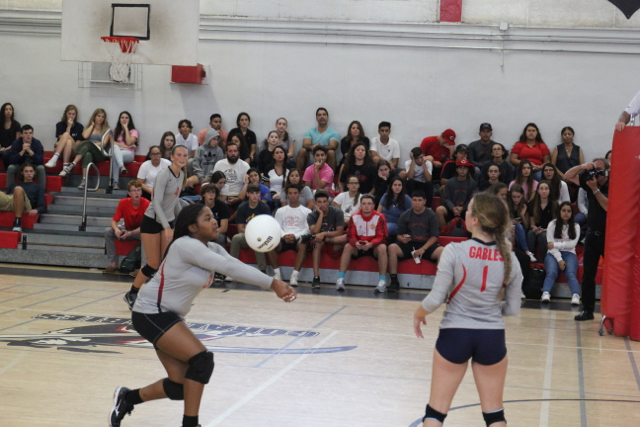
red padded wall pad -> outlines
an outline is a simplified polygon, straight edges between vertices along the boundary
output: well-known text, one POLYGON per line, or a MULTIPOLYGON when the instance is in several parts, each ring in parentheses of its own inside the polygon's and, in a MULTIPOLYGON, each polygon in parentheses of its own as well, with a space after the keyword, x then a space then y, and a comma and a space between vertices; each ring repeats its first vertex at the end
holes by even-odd
POLYGON ((441 0, 440 5, 440 22, 461 22, 461 18, 462 0, 441 0))

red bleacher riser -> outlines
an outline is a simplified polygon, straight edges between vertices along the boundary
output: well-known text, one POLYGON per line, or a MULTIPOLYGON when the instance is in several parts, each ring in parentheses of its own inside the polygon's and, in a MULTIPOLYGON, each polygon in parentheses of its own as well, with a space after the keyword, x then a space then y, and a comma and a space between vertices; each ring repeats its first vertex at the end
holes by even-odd
POLYGON ((116 254, 119 255, 125 256, 129 254, 132 249, 137 246, 141 242, 138 240, 128 240, 124 241, 118 240, 116 238, 115 242, 116 254))
MULTIPOLYGON (((13 227, 15 219, 15 214, 12 212, 0 212, 0 227, 9 228, 13 227)), ((32 216, 25 213, 22 216, 21 220, 23 229, 33 229, 35 224, 39 218, 39 214, 32 216)))
MULTIPOLYGON (((46 191, 55 192, 60 192, 62 187, 63 182, 63 178, 58 176, 47 176, 47 180, 46 191)), ((6 188, 6 177, 7 179, 6 173, 0 173, 0 188, 6 188)))
POLYGON ((434 196, 432 201, 432 205, 431 207, 435 212, 435 209, 441 205, 441 198, 437 196, 434 196))
MULTIPOLYGON (((128 178, 136 178, 139 168, 144 160, 145 156, 135 156, 134 161, 124 166, 127 168, 127 174, 120 175, 123 177, 128 178), (142 161, 137 159, 141 157, 142 161)), ((108 161, 96 162, 96 164, 101 176, 108 176, 109 172, 108 161)), ((47 174, 51 174, 48 178, 61 172, 63 168, 63 164, 61 160, 59 160, 54 168, 46 168, 47 174)), ((82 175, 82 168, 80 164, 73 169, 72 174, 82 175)), ((53 155, 53 152, 45 152, 44 159, 45 163, 49 161, 53 155)), ((95 175, 93 169, 89 174, 95 175)), ((47 190, 50 191, 61 191, 59 190, 47 190)))
POLYGON ((47 208, 53 203, 54 198, 54 194, 52 194, 48 193, 44 195, 45 199, 45 204, 47 208))
POLYGON ((21 233, 17 232, 7 231, 0 231, 0 248, 17 249, 20 241, 20 237, 21 233))

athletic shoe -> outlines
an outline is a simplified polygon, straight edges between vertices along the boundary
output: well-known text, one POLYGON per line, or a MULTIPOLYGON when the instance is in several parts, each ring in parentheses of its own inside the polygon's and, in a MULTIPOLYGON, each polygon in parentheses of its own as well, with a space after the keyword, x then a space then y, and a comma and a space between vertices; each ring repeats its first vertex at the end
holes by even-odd
POLYGON ((215 273, 214 276, 214 282, 223 282, 225 280, 226 276, 219 273, 215 273))
POLYGON ((388 286, 387 291, 390 293, 398 292, 399 290, 399 281, 396 279, 391 279, 390 285, 388 286))
POLYGON ((281 281, 282 280, 281 275, 279 272, 276 272, 273 277, 273 279, 281 281))
POLYGON ((522 300, 526 299, 526 294, 525 296, 524 292, 521 292, 521 299, 524 299, 522 300))
POLYGON ((105 268, 105 270, 101 273, 106 274, 120 274, 119 269, 120 268, 116 267, 109 265, 109 266, 105 268))
POLYGON ((78 186, 77 188, 82 190, 85 189, 86 184, 86 180, 84 177, 81 182, 78 186))
POLYGON ((112 189, 115 190, 120 190, 120 188, 118 182, 114 180, 112 185, 112 189))
POLYGON ((290 278, 289 285, 293 287, 298 287, 298 284, 297 275, 292 275, 290 278))
POLYGON ((128 172, 127 168, 123 166, 123 167, 120 168, 120 175, 126 175, 128 172))
POLYGON ((22 232, 22 230, 21 226, 14 226, 12 229, 13 232, 22 232))
POLYGON ((336 284, 336 290, 339 291, 344 291, 345 289, 345 279, 343 278, 338 278, 336 284))
POLYGON ((126 302, 128 306, 131 312, 134 305, 137 298, 137 294, 131 294, 129 290, 123 297, 124 301, 126 302))
POLYGON ((52 168, 56 167, 59 157, 58 156, 54 156, 44 165, 46 169, 47 168, 52 168))
POLYGON ((573 294, 572 297, 571 301, 571 305, 580 305, 580 295, 578 294, 573 294))
POLYGON ((593 320, 594 319, 594 315, 592 311, 587 310, 583 310, 582 312, 574 317, 574 320, 579 321, 593 320))
POLYGON ((533 263, 537 262, 537 260, 533 254, 534 253, 529 252, 528 255, 530 259, 531 262, 533 263))
POLYGON ((320 289, 321 287, 320 281, 320 277, 314 277, 312 281, 312 289, 320 289))
POLYGON ((140 269, 138 269, 131 271, 129 274, 131 277, 136 278, 138 274, 139 270, 140 269))
POLYGON ((386 281, 384 280, 380 280, 378 283, 377 287, 376 285, 375 292, 378 293, 382 293, 386 292, 386 281))
POLYGON ((115 389, 114 396, 114 405, 110 413, 109 418, 109 426, 114 427, 119 427, 122 420, 126 414, 130 414, 133 409, 133 406, 128 406, 125 400, 126 394, 131 390, 126 387, 120 386, 115 389))
POLYGON ((541 302, 550 302, 550 293, 548 292, 543 292, 541 299, 541 302))
POLYGON ((59 174, 59 176, 64 177, 71 173, 74 168, 76 165, 77 164, 73 162, 71 163, 65 167, 64 168, 59 174))

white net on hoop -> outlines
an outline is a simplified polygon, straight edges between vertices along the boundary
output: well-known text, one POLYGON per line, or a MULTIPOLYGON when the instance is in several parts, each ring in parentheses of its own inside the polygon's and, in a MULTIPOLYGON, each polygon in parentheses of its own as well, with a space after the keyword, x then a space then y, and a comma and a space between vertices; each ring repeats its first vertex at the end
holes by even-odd
POLYGON ((105 43, 107 49, 112 59, 112 64, 110 68, 110 76, 112 80, 122 83, 128 83, 130 76, 130 65, 137 48, 138 40, 133 38, 113 37, 103 37, 102 39, 105 43))

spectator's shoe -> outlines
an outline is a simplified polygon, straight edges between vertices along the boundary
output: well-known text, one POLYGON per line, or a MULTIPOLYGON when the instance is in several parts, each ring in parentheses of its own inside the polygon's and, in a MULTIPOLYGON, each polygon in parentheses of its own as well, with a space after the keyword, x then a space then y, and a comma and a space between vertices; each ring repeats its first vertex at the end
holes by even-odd
POLYGON ((109 265, 103 272, 103 274, 119 274, 119 269, 120 268, 109 265))
POLYGON ((123 167, 120 168, 120 170, 119 174, 122 175, 126 175, 128 172, 127 168, 123 166, 123 167))
POLYGON ((572 305, 580 305, 580 295, 576 293, 572 295, 571 304, 572 305))
POLYGON ((55 156, 54 156, 45 164, 44 165, 45 168, 52 168, 56 167, 59 157, 55 156))
POLYGON ((321 287, 320 281, 320 277, 314 277, 312 281, 312 289, 320 289, 321 287))
POLYGON ((273 279, 281 281, 282 280, 281 275, 279 272, 276 272, 273 277, 273 279))
POLYGON ((298 284, 297 275, 292 275, 290 278, 289 285, 293 287, 298 287, 298 284))
POLYGON ((376 285, 375 292, 378 293, 382 293, 386 292, 386 281, 384 280, 380 280, 378 283, 377 287, 376 285))
POLYGON ((129 292, 127 292, 123 297, 124 301, 126 302, 128 306, 131 312, 134 305, 137 298, 137 294, 132 294, 129 292))
POLYGON ((525 294, 523 293, 525 292, 521 292, 521 299, 524 300, 527 298, 525 294))
POLYGON ((13 232, 22 232, 22 230, 21 226, 14 226, 12 229, 13 232))
POLYGON ((81 182, 78 186, 77 188, 82 190, 85 189, 86 184, 86 180, 84 177, 81 182))
POLYGON ((345 289, 345 279, 343 278, 338 278, 336 284, 336 290, 339 291, 344 291, 345 289))
POLYGON ((594 319, 594 315, 592 311, 587 310, 583 310, 582 312, 574 317, 574 320, 579 321, 593 320, 594 319))
POLYGON ((115 190, 120 190, 120 188, 118 183, 119 182, 114 180, 112 184, 112 189, 115 190))
POLYGON ((548 292, 543 292, 541 299, 541 302, 550 302, 550 293, 548 292))
POLYGON ((529 256, 531 262, 533 263, 537 262, 537 260, 533 254, 534 253, 528 252, 528 256, 529 256))
POLYGON ((130 414, 133 409, 133 406, 129 406, 125 401, 125 397, 127 393, 132 390, 126 387, 120 386, 115 389, 114 395, 114 405, 109 415, 109 426, 114 427, 119 427, 122 420, 126 414, 130 414))
POLYGON ((65 177, 70 174, 76 165, 76 163, 74 162, 72 162, 63 169, 59 174, 59 176, 64 177, 65 177))
POLYGON ((396 278, 395 280, 392 279, 389 286, 388 285, 387 291, 390 293, 394 293, 399 291, 399 282, 396 278))

